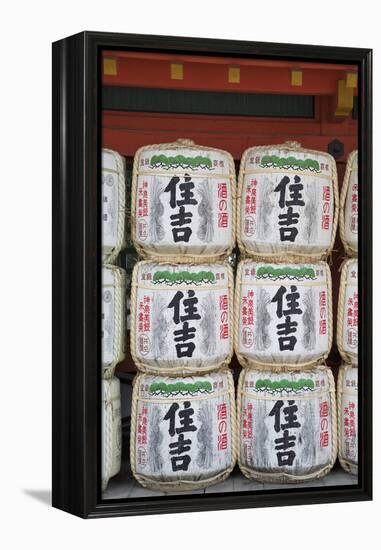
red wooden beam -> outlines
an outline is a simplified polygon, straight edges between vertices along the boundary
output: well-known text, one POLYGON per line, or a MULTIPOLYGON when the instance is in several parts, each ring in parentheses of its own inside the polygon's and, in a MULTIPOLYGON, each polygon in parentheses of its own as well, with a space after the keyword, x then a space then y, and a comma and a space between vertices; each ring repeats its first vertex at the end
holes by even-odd
MULTIPOLYGON (((210 57, 179 55, 159 54, 136 52, 110 52, 103 52, 107 74, 103 74, 103 84, 108 85, 200 90, 249 92, 318 95, 335 95, 337 91, 337 84, 340 79, 345 79, 348 73, 352 74, 356 72, 356 67, 349 65, 330 64, 280 61, 210 57), (291 73, 296 69, 302 71, 302 85, 292 85, 291 73), (239 81, 229 82, 229 70, 232 66, 239 67, 240 76, 239 81), (181 65, 180 78, 171 78, 171 64, 181 65)), ((357 94, 357 87, 353 92, 357 94)))
POLYGON ((326 112, 329 108, 328 102, 320 105, 318 101, 317 115, 315 119, 291 119, 252 117, 221 116, 147 113, 104 111, 102 122, 103 131, 102 144, 127 156, 133 156, 138 148, 148 144, 173 141, 181 137, 191 138, 197 143, 230 151, 236 159, 240 158, 244 150, 249 146, 281 143, 288 140, 300 141, 303 146, 327 152, 328 143, 336 138, 343 142, 345 150, 343 161, 349 152, 357 147, 357 121, 348 118, 342 122, 330 122, 330 114, 326 112))

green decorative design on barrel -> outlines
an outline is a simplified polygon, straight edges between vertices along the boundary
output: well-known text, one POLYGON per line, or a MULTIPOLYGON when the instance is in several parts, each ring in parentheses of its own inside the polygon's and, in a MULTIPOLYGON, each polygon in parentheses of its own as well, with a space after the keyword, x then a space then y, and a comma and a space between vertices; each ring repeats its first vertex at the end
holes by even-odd
POLYGON ((184 155, 168 156, 161 154, 159 155, 154 155, 151 157, 150 164, 151 168, 162 168, 167 169, 171 168, 194 169, 199 168, 212 170, 213 168, 212 162, 210 158, 199 155, 192 157, 185 157, 184 155))
POLYGON ((293 380, 283 379, 279 380, 261 379, 257 379, 255 386, 255 390, 260 391, 279 391, 290 390, 296 392, 302 390, 314 390, 315 384, 313 380, 309 379, 302 378, 298 380, 293 380))
POLYGON ((195 284, 197 285, 210 283, 211 284, 215 283, 215 276, 213 272, 209 271, 189 272, 190 271, 171 272, 167 270, 163 271, 158 271, 154 272, 153 277, 153 284, 161 284, 165 283, 170 285, 183 283, 188 284, 195 284))
POLYGON ((282 267, 277 267, 269 265, 263 265, 258 268, 256 274, 256 278, 273 278, 271 279, 285 278, 285 277, 293 279, 316 279, 315 271, 313 268, 305 266, 301 267, 288 266, 282 267))
POLYGON ((280 157, 276 155, 264 155, 261 159, 260 166, 268 168, 272 167, 275 168, 291 169, 296 170, 307 170, 318 173, 321 172, 319 162, 316 160, 308 158, 304 159, 298 159, 292 156, 286 157, 280 157))
POLYGON ((213 390, 212 384, 208 381, 202 380, 197 381, 188 383, 181 381, 176 382, 172 383, 158 382, 153 382, 149 387, 149 392, 151 395, 176 396, 180 394, 183 395, 194 395, 200 393, 204 394, 207 393, 211 393, 213 390))

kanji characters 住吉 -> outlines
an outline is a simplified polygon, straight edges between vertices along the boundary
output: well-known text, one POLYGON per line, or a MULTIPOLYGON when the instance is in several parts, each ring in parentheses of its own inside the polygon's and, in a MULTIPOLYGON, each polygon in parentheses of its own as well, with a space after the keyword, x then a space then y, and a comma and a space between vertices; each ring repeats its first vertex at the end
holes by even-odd
POLYGON ((177 291, 168 306, 168 308, 173 308, 173 318, 175 325, 183 324, 173 332, 176 351, 178 358, 185 357, 192 357, 195 347, 194 342, 189 342, 189 340, 193 340, 196 335, 196 326, 190 326, 189 321, 201 320, 201 318, 197 308, 198 300, 193 289, 187 291, 188 298, 184 298, 184 293, 181 291, 177 291), (183 309, 183 314, 181 314, 181 306, 183 309))
POLYGON ((287 400, 288 405, 286 407, 283 400, 277 400, 270 412, 268 415, 274 417, 274 429, 276 433, 282 432, 282 437, 278 437, 274 439, 274 447, 276 451, 278 465, 281 466, 287 465, 291 467, 296 456, 296 452, 292 449, 296 444, 296 435, 290 432, 291 429, 297 429, 301 427, 301 425, 298 421, 297 414, 298 408, 294 400, 287 400), (281 416, 283 413, 283 423, 281 416))
POLYGON ((277 324, 277 332, 280 351, 288 350, 293 351, 297 342, 297 337, 292 333, 296 333, 298 324, 296 320, 292 320, 292 316, 299 315, 303 313, 299 303, 300 295, 296 286, 291 284, 289 294, 285 286, 280 286, 270 302, 277 304, 276 305, 276 313, 278 318, 280 319, 284 316, 284 322, 277 324), (284 297, 286 301, 286 306, 284 309, 284 297))
POLYGON ((180 183, 180 179, 178 176, 174 175, 169 182, 164 191, 170 194, 170 198, 169 203, 172 210, 178 209, 177 212, 170 215, 172 231, 174 242, 189 242, 192 232, 190 225, 192 221, 193 214, 191 210, 184 208, 187 206, 194 206, 198 204, 193 191, 195 185, 191 178, 188 174, 184 174, 184 181, 180 183))
POLYGON ((184 434, 198 431, 193 419, 194 410, 191 406, 191 401, 183 401, 183 409, 179 410, 180 407, 179 403, 175 402, 171 405, 163 419, 169 422, 168 432, 172 439, 177 436, 178 436, 176 440, 169 443, 169 453, 171 460, 172 471, 187 471, 191 461, 191 456, 188 454, 191 449, 192 441, 189 437, 186 439, 184 434), (177 423, 178 418, 179 419, 178 426, 177 423))
POLYGON ((278 215, 278 220, 280 239, 282 242, 287 241, 294 242, 298 234, 298 230, 297 225, 300 218, 300 213, 294 210, 294 207, 305 207, 305 202, 302 193, 304 187, 299 176, 295 175, 293 179, 295 182, 290 184, 290 179, 288 176, 284 176, 275 188, 274 191, 279 194, 279 206, 282 210, 286 208, 286 212, 283 212, 278 215), (287 190, 289 198, 287 200, 287 190))

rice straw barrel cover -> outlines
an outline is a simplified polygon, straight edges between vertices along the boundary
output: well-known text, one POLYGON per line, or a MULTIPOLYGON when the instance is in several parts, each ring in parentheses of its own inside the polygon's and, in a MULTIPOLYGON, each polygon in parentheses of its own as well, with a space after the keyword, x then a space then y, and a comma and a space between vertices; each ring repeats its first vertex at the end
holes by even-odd
POLYGON ((358 358, 358 263, 356 259, 348 259, 343 263, 341 271, 340 286, 338 305, 337 338, 337 343, 340 354, 346 362, 357 364, 358 358))
POLYGON ((356 150, 348 155, 346 169, 340 199, 340 236, 344 246, 347 255, 352 256, 357 256, 358 246, 358 158, 358 151, 356 150))
POLYGON ((241 162, 238 184, 237 217, 237 240, 241 252, 255 258, 267 259, 271 261, 314 261, 326 258, 331 251, 335 240, 338 218, 338 189, 336 164, 334 158, 326 153, 302 148, 298 142, 287 142, 282 145, 274 145, 248 148, 244 153, 241 162))
POLYGON ((152 261, 141 261, 135 265, 132 281, 131 308, 131 354, 139 371, 161 374, 180 375, 208 372, 229 363, 233 353, 233 336, 232 332, 233 310, 233 272, 227 262, 208 264, 179 264, 159 263, 152 261))
POLYGON ((145 487, 165 491, 181 491, 202 488, 224 480, 232 470, 236 462, 237 450, 236 415, 233 378, 229 368, 221 371, 197 377, 169 377, 141 374, 135 377, 132 404, 130 457, 133 474, 139 483, 145 487))
POLYGON ((126 282, 125 271, 118 267, 111 265, 102 265, 102 373, 105 378, 112 376, 116 365, 118 363, 124 359, 125 345, 126 341, 125 322, 126 313, 125 302, 125 294, 126 282))
POLYGON ((102 149, 102 262, 112 264, 125 244, 125 165, 123 157, 116 152, 109 149, 102 149))
POLYGON ((321 262, 310 264, 274 264, 244 260, 239 263, 237 272, 235 298, 234 347, 241 366, 278 370, 291 369, 300 369, 312 366, 327 357, 331 347, 333 330, 332 321, 331 276, 327 263, 321 262))
POLYGON ((334 379, 329 368, 320 366, 308 371, 280 373, 243 369, 240 376, 237 398, 239 443, 239 455, 238 462, 241 470, 246 477, 266 482, 277 482, 290 483, 315 479, 326 475, 335 463, 337 452, 337 422, 334 379))
POLYGON ((120 383, 118 378, 114 377, 107 380, 102 380, 102 490, 106 489, 109 479, 119 473, 121 465, 121 406, 120 383))
POLYGON ((340 368, 338 382, 338 430, 339 450, 338 455, 341 466, 350 473, 357 475, 358 469, 358 369, 350 365, 345 365, 340 368))
POLYGON ((182 262, 186 263, 207 262, 225 258, 231 253, 235 243, 235 168, 232 156, 227 152, 217 149, 196 145, 191 140, 180 139, 175 142, 142 147, 135 153, 132 186, 132 240, 139 254, 144 258, 154 258, 158 260, 182 262))

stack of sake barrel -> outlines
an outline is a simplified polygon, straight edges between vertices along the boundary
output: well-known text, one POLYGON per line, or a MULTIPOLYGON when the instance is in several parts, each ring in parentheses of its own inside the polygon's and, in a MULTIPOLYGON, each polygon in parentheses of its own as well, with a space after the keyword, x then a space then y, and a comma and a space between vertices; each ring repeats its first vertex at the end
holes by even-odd
POLYGON ((173 143, 147 146, 138 150, 134 159, 132 190, 132 239, 141 260, 135 265, 132 281, 131 306, 131 354, 139 372, 134 381, 131 417, 130 459, 133 476, 145 487, 162 491, 177 491, 202 488, 225 479, 235 466, 238 449, 234 384, 229 365, 233 352, 233 326, 234 278, 228 259, 235 244, 235 171, 233 159, 226 151, 195 145, 191 140, 179 140, 173 143))
MULTIPOLYGON (((357 425, 356 371, 353 344, 357 342, 357 265, 353 259, 344 264, 339 307, 338 346, 348 365, 341 368, 339 380, 339 433, 338 428, 334 377, 325 363, 333 341, 333 321, 331 275, 327 259, 332 251, 339 219, 339 200, 335 159, 326 153, 302 148, 297 142, 246 149, 241 160, 237 194, 233 157, 225 151, 199 146, 187 139, 172 143, 142 147, 135 154, 132 187, 132 240, 140 258, 133 271, 131 298, 131 354, 139 372, 134 381, 131 416, 130 462, 134 477, 145 487, 167 491, 203 488, 227 478, 237 461, 245 477, 268 482, 300 482, 326 476, 336 461, 339 435, 340 459, 344 467, 354 472, 357 425), (236 412, 234 385, 230 365, 234 349, 242 369, 238 383, 236 412), (236 235, 240 253, 235 285, 230 261, 236 235)), ((350 255, 358 248, 348 229, 355 226, 354 195, 357 190, 357 157, 350 155, 341 203, 342 238, 350 255)))
POLYGON ((102 153, 102 489, 105 489, 110 478, 119 472, 121 464, 121 408, 120 385, 119 379, 114 376, 115 367, 124 357, 126 335, 125 330, 125 271, 116 265, 119 254, 125 243, 125 171, 124 160, 117 152, 103 148, 102 153))
POLYGON ((338 383, 338 424, 339 458, 342 467, 350 473, 357 474, 358 468, 358 386, 358 355, 357 351, 358 343, 358 264, 357 260, 358 238, 358 151, 353 151, 348 157, 340 200, 340 234, 347 257, 342 266, 338 306, 337 343, 339 351, 345 363, 340 368, 338 383))
POLYGON ((326 153, 301 148, 296 142, 246 149, 241 161, 237 207, 237 238, 242 258, 238 266, 236 281, 234 334, 236 355, 242 367, 238 388, 239 466, 246 477, 268 482, 299 482, 319 478, 327 474, 335 462, 337 454, 337 416, 334 380, 331 369, 324 364, 331 347, 333 334, 331 272, 326 261, 333 248, 338 220, 338 186, 335 160, 326 153))

